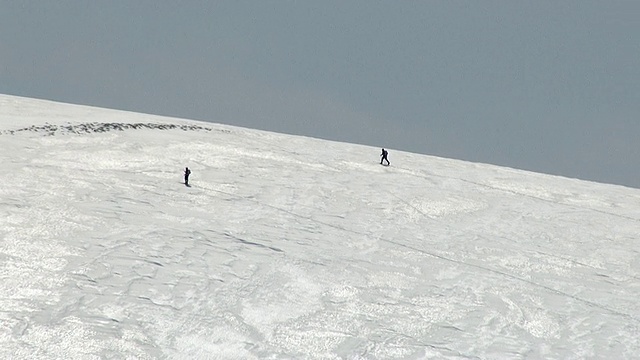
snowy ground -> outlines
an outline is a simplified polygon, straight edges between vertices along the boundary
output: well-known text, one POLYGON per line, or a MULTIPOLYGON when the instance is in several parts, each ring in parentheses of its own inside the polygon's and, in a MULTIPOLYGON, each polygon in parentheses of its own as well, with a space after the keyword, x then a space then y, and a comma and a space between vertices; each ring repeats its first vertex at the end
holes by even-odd
POLYGON ((135 358, 140 359, 368 359, 462 358, 481 359, 633 359, 640 353, 640 190, 575 180, 390 150, 390 168, 378 165, 380 149, 205 123, 4 96, 0 96, 0 261, 0 358, 33 359, 135 358), (184 166, 192 168, 191 188, 181 183, 184 166))

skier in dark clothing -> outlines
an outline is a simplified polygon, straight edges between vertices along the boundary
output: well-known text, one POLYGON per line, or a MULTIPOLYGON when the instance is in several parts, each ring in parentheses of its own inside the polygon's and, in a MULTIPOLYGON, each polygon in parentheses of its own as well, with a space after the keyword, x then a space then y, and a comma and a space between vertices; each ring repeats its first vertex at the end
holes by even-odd
POLYGON ((390 165, 389 161, 387 157, 388 156, 388 152, 383 148, 382 147, 382 152, 380 156, 381 156, 381 160, 380 164, 383 164, 383 161, 386 161, 388 166, 389 165, 390 165))
POLYGON ((185 185, 188 186, 189 186, 188 180, 191 173, 190 169, 187 167, 186 166, 184 173, 184 177, 185 185))

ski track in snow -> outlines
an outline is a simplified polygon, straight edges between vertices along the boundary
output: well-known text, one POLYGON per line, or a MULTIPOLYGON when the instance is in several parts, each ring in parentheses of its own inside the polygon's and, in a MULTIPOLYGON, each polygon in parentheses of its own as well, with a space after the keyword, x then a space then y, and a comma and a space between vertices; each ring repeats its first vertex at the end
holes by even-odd
POLYGON ((4 188, 0 188, 0 305, 0 357, 40 359, 79 358, 379 359, 444 358, 488 359, 499 358, 634 358, 640 351, 640 282, 638 226, 640 191, 491 166, 390 151, 391 167, 376 164, 377 149, 206 123, 0 96, 0 116, 4 188), (184 166, 192 168, 191 189, 180 184, 184 166))

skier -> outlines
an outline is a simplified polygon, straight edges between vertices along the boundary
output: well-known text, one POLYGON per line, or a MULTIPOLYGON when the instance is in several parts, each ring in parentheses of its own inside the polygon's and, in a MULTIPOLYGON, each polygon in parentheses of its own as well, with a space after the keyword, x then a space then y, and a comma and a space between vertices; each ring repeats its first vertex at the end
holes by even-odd
POLYGON ((381 161, 380 163, 382 166, 383 162, 384 161, 388 162, 387 163, 387 166, 390 165, 389 161, 387 157, 388 156, 388 152, 383 148, 382 147, 382 152, 380 156, 381 156, 381 161))
POLYGON ((188 186, 189 186, 188 182, 191 172, 188 167, 186 167, 184 173, 184 177, 185 185, 188 186))

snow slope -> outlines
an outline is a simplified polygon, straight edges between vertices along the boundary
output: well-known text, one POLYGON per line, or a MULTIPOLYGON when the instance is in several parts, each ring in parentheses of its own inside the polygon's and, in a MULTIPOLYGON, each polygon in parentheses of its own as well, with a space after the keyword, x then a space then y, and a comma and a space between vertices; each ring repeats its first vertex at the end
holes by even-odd
POLYGON ((264 359, 537 359, 633 359, 640 355, 640 190, 390 150, 390 168, 378 165, 380 149, 206 123, 0 95, 0 182, 0 358, 31 359, 264 359), (181 184, 184 166, 192 168, 191 188, 181 184))

